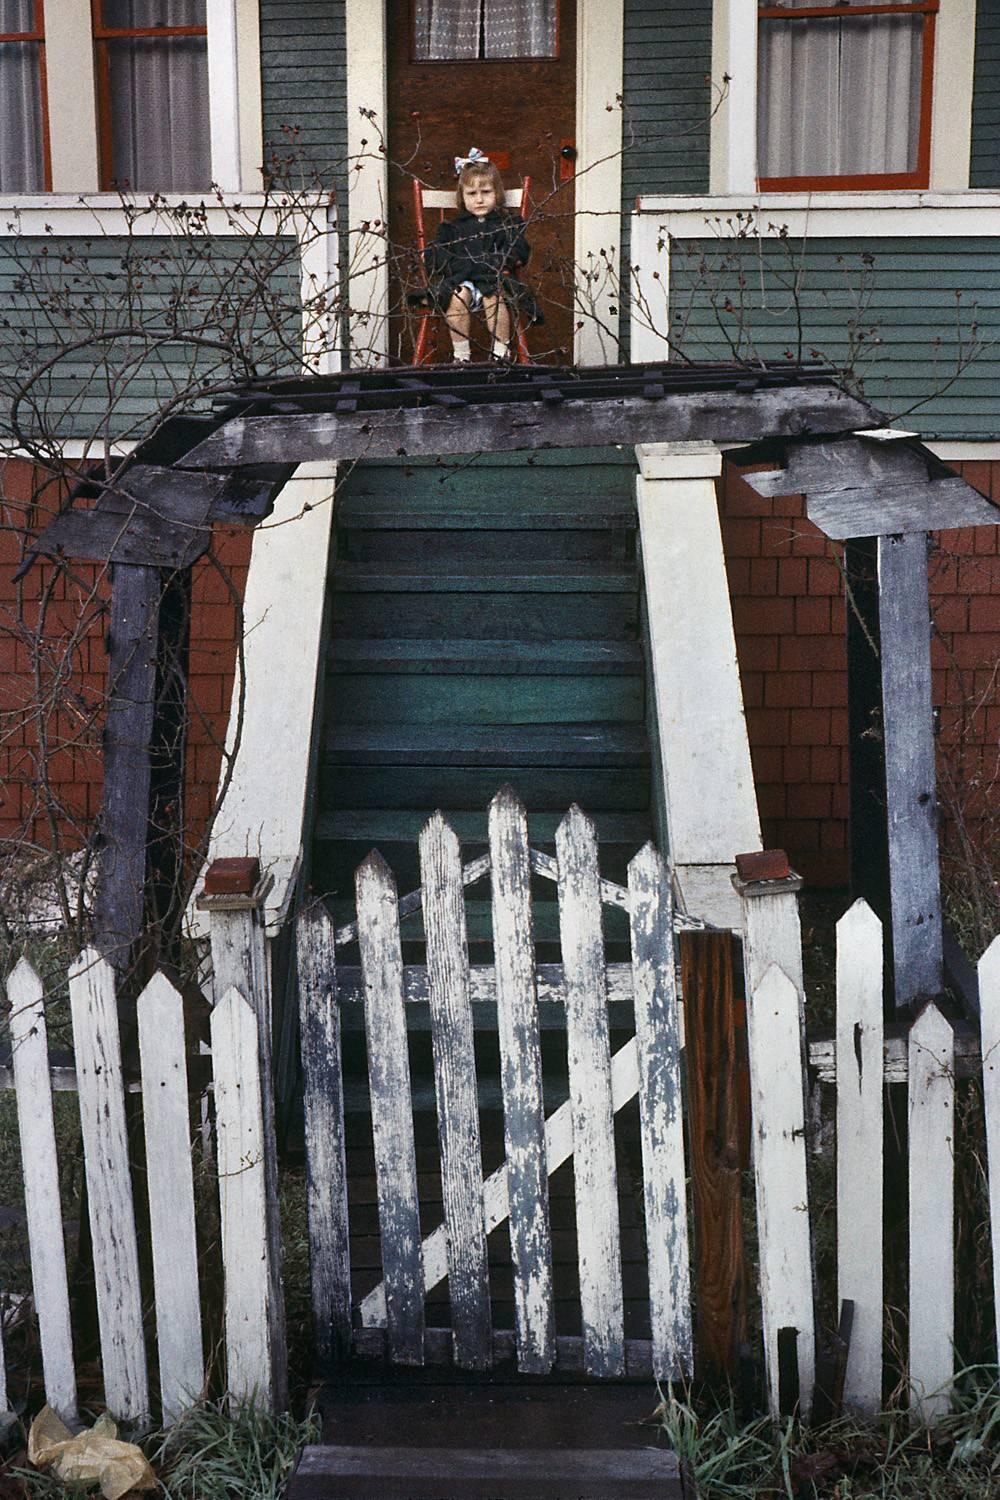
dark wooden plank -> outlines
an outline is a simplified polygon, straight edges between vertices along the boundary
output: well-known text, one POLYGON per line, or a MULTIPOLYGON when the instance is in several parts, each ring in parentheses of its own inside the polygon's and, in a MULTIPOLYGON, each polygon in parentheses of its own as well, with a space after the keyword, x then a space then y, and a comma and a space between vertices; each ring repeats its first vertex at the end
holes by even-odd
POLYGON ((469 407, 458 420, 448 411, 434 407, 338 416, 334 411, 293 416, 235 416, 184 457, 186 469, 218 468, 289 460, 304 461, 517 450, 526 448, 587 446, 598 433, 602 443, 630 444, 703 439, 727 442, 749 441, 768 436, 796 436, 812 432, 838 432, 872 424, 873 410, 864 403, 831 386, 765 389, 745 393, 728 390, 669 396, 654 404, 640 397, 624 399, 567 400, 551 409, 541 403, 469 407))
POLYGON ((634 639, 638 626, 638 599, 635 587, 630 591, 593 595, 587 591, 571 594, 553 592, 509 593, 405 593, 333 593, 331 603, 333 635, 373 637, 481 637, 495 639, 549 640, 557 638, 587 639, 602 636, 612 639, 634 639))
POLYGON ((482 675, 494 673, 536 675, 635 675, 643 673, 642 650, 636 641, 564 641, 536 642, 447 639, 334 639, 328 661, 331 670, 340 673, 388 674, 402 672, 482 675))
POLYGON ((882 725, 882 694, 879 640, 878 577, 878 544, 874 538, 852 540, 845 549, 847 605, 846 618, 848 672, 850 885, 852 897, 864 899, 883 923, 891 971, 891 933, 889 921, 889 871, 885 792, 885 764, 882 725))
POLYGON ((492 724, 505 729, 523 724, 638 723, 643 719, 644 697, 642 676, 625 674, 553 675, 519 673, 507 676, 498 673, 417 675, 406 673, 382 674, 376 682, 358 673, 342 674, 332 671, 327 678, 330 699, 344 721, 352 723, 492 724))
POLYGON ((588 568, 580 562, 559 563, 544 560, 536 564, 513 562, 503 567, 491 559, 481 563, 470 557, 463 565, 413 571, 413 565, 376 563, 337 563, 331 571, 333 589, 346 593, 370 592, 387 593, 425 593, 431 591, 450 593, 627 593, 636 591, 635 567, 604 564, 600 569, 588 568))
POLYGON ((643 729, 630 727, 553 728, 526 724, 515 731, 464 725, 427 727, 419 726, 386 727, 339 724, 327 738, 325 755, 330 764, 375 765, 416 765, 511 766, 646 766, 649 760, 648 740, 643 729))
POLYGON ((734 1376, 739 1348, 747 1339, 747 1277, 744 1254, 741 1172, 748 1158, 749 1112, 745 1035, 745 1024, 738 1018, 733 973, 732 937, 727 933, 687 933, 681 935, 682 992, 684 996, 688 1130, 695 1235, 699 1362, 702 1372, 734 1376))
POLYGON ((957 476, 952 478, 916 483, 905 480, 854 489, 813 489, 806 492, 806 515, 829 537, 837 539, 964 527, 995 526, 1000 523, 1000 510, 957 476))
POLYGON ((940 994, 943 983, 942 935, 937 820, 936 775, 931 682, 930 627, 926 536, 921 532, 878 539, 880 651, 885 749, 893 972, 897 1008, 904 1008, 940 994))

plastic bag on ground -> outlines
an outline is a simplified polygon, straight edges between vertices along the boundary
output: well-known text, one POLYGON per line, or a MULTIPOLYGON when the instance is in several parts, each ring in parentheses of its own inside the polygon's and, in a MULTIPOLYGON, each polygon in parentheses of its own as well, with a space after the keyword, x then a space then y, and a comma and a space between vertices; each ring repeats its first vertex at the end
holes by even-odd
POLYGON ((32 1422, 28 1437, 28 1457, 31 1464, 66 1484, 99 1485, 104 1500, 120 1500, 132 1492, 153 1490, 158 1485, 153 1471, 140 1449, 135 1445, 118 1439, 116 1425, 109 1415, 102 1415, 92 1428, 74 1436, 57 1415, 46 1404, 32 1422))

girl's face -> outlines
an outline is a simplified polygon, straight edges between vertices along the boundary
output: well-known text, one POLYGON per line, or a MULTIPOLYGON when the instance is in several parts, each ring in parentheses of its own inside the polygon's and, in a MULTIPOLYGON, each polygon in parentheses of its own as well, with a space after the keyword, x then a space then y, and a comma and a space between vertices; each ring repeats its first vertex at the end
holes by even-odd
POLYGON ((484 218, 497 207, 496 189, 490 179, 485 177, 472 177, 463 187, 463 197, 466 210, 478 218, 484 218))

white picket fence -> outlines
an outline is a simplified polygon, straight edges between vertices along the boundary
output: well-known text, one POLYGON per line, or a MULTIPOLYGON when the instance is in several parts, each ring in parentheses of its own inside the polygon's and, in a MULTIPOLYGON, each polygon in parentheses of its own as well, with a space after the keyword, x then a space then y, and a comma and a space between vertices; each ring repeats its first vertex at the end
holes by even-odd
MULTIPOLYGON (((463 866, 457 837, 438 815, 420 835, 422 889, 399 900, 389 869, 373 854, 357 871, 357 922, 336 930, 322 907, 302 913, 298 932, 315 1334, 326 1359, 353 1348, 413 1363, 442 1358, 472 1369, 514 1355, 525 1372, 570 1366, 601 1376, 644 1372, 666 1378, 691 1374, 692 1350, 684 1152, 681 1124, 683 1009, 676 991, 670 879, 651 846, 632 860, 627 888, 601 878, 592 823, 574 808, 559 828, 556 860, 530 848, 523 807, 504 792, 490 807, 490 853, 463 866), (365 1011, 384 1280, 352 1307, 341 1054, 342 1012, 352 1004, 365 1011), (652 1336, 645 1346, 624 1337, 612 1115, 639 1094, 652 1336), (406 1041, 407 1007, 421 1000, 431 1007, 445 1221, 421 1236, 406 1041), (579 1338, 554 1337, 546 1179, 574 1156, 582 1329, 579 1338), (472 1016, 483 1000, 497 1003, 507 1161, 484 1181, 480 1172, 472 1016), (571 1061, 569 1100, 545 1118, 538 1050, 538 1005, 564 1006, 571 1061), (564 963, 538 967, 531 940, 531 874, 558 883, 564 963), (513 1330, 492 1328, 485 1236, 509 1222, 515 1290, 513 1330), (488 877, 492 888, 495 969, 469 966, 464 889, 488 877), (629 911, 631 963, 605 964, 600 904, 629 911), (426 967, 403 966, 399 922, 422 910, 427 946, 426 967), (612 1055, 608 1042, 607 1004, 632 1000, 636 1035, 612 1055), (425 1327, 425 1294, 448 1277, 451 1328, 425 1327), (360 970, 337 961, 357 942, 360 970)), ((148 1235, 156 1309, 143 1309, 113 971, 95 952, 82 953, 68 976, 106 1402, 118 1417, 141 1421, 150 1415, 146 1333, 155 1323, 162 1416, 169 1421, 203 1390, 207 1365, 200 1311, 193 1140, 181 996, 158 974, 138 1001, 148 1235)), ((859 1413, 880 1406, 883 1358, 882 1150, 884 1077, 906 1078, 909 1097, 909 1376, 913 1406, 929 1422, 948 1406, 954 1369, 954 1033, 934 1003, 912 1023, 903 1055, 883 1037, 881 925, 860 901, 838 923, 836 1043, 810 1049, 814 1077, 836 1078, 838 1298, 854 1304, 844 1401, 859 1413)), ((814 1295, 808 1190, 801 959, 794 895, 744 894, 748 1019, 761 1306, 770 1407, 778 1410, 780 1334, 795 1329, 800 1407, 809 1412, 814 1384, 814 1295)), ((280 1274, 267 1160, 274 1132, 260 1030, 269 1008, 225 980, 210 1018, 227 1368, 232 1393, 281 1403, 283 1352, 274 1302, 280 1274)), ((77 1399, 42 982, 24 960, 6 982, 33 1283, 47 1400, 66 1420, 75 1418, 77 1399)), ((1000 1272, 1000 938, 979 963, 983 1066, 995 1275, 1000 1272)), ((0 1348, 0 1404, 7 1404, 0 1348)))

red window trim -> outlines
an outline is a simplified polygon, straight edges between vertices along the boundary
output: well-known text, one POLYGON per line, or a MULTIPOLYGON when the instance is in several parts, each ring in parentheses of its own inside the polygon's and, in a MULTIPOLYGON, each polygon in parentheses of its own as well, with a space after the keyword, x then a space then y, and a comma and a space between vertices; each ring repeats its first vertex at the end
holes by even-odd
POLYGON ((831 191, 909 189, 925 189, 929 186, 935 27, 940 0, 920 0, 920 3, 875 3, 859 5, 817 5, 793 9, 777 4, 759 5, 758 20, 779 19, 784 21, 813 18, 843 19, 869 15, 904 14, 922 15, 924 19, 921 66, 921 92, 916 165, 912 172, 902 173, 768 177, 757 179, 761 191, 831 191))
POLYGON ((50 192, 52 183, 49 114, 45 45, 44 0, 33 0, 33 24, 31 30, 14 32, 0 32, 0 43, 33 43, 38 45, 38 69, 41 111, 44 191, 50 192))
POLYGON ((430 59, 417 56, 416 41, 416 0, 410 0, 409 41, 409 60, 412 65, 438 67, 451 67, 465 65, 492 65, 503 66, 511 64, 527 63, 545 65, 559 62, 561 55, 561 0, 556 0, 556 33, 554 53, 543 57, 531 56, 492 58, 483 57, 430 59))
POLYGON ((106 26, 103 21, 103 0, 91 0, 92 16, 92 28, 95 50, 95 71, 97 102, 100 187, 102 191, 113 191, 116 186, 113 179, 113 142, 111 116, 110 67, 108 42, 123 39, 168 39, 176 37, 207 37, 207 26, 117 27, 106 26))

